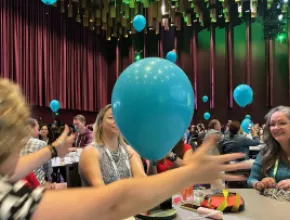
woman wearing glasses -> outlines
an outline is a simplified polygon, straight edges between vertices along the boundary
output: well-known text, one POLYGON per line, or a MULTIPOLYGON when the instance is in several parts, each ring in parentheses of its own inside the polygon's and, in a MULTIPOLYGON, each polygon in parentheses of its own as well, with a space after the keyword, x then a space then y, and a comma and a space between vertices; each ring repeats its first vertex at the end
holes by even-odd
POLYGON ((258 190, 261 190, 267 188, 276 188, 286 190, 290 190, 290 107, 283 106, 279 106, 272 109, 266 116, 266 124, 263 135, 265 147, 257 157, 252 168, 250 176, 248 180, 248 185, 258 190))

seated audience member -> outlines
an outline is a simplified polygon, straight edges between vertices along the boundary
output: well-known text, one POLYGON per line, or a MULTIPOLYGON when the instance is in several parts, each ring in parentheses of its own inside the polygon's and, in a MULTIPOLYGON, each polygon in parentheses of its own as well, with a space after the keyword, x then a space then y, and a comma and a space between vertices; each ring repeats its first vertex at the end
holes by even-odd
POLYGON ((75 146, 73 147, 79 148, 83 148, 87 146, 92 143, 93 139, 93 133, 91 130, 86 127, 86 120, 84 116, 82 115, 78 115, 74 117, 73 121, 76 131, 75 138, 76 136, 75 142, 75 146))
POLYGON ((143 164, 140 157, 130 146, 126 144, 113 118, 111 105, 107 105, 98 113, 94 127, 94 137, 93 144, 85 148, 82 152, 79 164, 79 169, 83 186, 90 186, 99 187, 116 181, 121 179, 141 177, 145 177, 146 175, 144 171, 143 164))
POLYGON ((45 142, 47 144, 45 145, 51 144, 54 140, 53 134, 51 130, 48 126, 49 125, 42 125, 40 128, 40 130, 39 139, 45 142))
POLYGON ((209 122, 208 126, 208 130, 204 138, 205 140, 208 136, 213 135, 215 135, 217 138, 217 146, 213 148, 210 152, 211 155, 219 155, 221 151, 221 143, 223 139, 223 135, 221 131, 221 124, 218 119, 213 119, 209 122))
MULTIPOLYGON (((30 118, 28 118, 27 123, 28 129, 30 136, 30 137, 27 142, 23 149, 21 150, 20 155, 26 155, 37 151, 41 149, 47 145, 45 142, 38 139, 39 135, 39 125, 36 119, 30 118)), ((35 170, 34 171, 36 177, 41 185, 45 185, 46 179, 50 181, 51 179, 51 175, 53 171, 51 161, 47 161, 47 162, 40 166, 35 170)))
POLYGON ((249 151, 249 147, 252 146, 256 146, 260 144, 260 141, 258 136, 257 131, 254 127, 251 130, 252 135, 253 139, 248 138, 243 135, 239 134, 240 128, 240 123, 237 121, 231 121, 233 122, 229 125, 228 134, 226 134, 222 143, 222 149, 224 154, 233 153, 237 153, 237 152, 241 153, 245 153, 247 155, 246 159, 248 159, 249 151))
POLYGON ((248 186, 260 190, 267 188, 276 188, 286 190, 290 190, 290 123, 290 107, 283 106, 279 106, 270 110, 266 117, 266 123, 263 136, 264 140, 265 146, 257 157, 252 167, 251 173, 248 182, 248 186))

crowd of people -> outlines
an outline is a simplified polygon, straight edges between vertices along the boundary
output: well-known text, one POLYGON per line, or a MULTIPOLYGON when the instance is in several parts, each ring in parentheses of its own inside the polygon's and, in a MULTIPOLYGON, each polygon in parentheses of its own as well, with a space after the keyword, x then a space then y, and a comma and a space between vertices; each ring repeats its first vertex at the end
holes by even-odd
POLYGON ((251 174, 248 180, 248 186, 260 190, 267 188, 276 187, 290 191, 290 107, 280 106, 272 109, 266 116, 266 122, 262 130, 256 125, 251 128, 251 134, 246 135, 241 132, 239 121, 230 121, 223 130, 220 121, 215 119, 210 121, 207 130, 203 124, 192 126, 186 134, 163 159, 156 161, 150 161, 141 158, 139 154, 126 142, 115 123, 111 105, 104 107, 97 116, 93 129, 89 129, 86 125, 85 117, 81 115, 75 116, 73 120, 74 127, 62 126, 55 122, 51 125, 39 124, 36 119, 30 118, 30 111, 18 86, 6 79, 0 79, 0 132, 1 136, 0 149, 0 211, 1 219, 96 219, 124 219, 149 209, 171 197, 175 193, 195 184, 213 183, 218 180, 241 181, 248 178, 229 174, 229 172, 251 168, 251 174), (57 157, 63 157, 70 152, 82 148, 79 164, 79 171, 84 188, 55 190, 50 186, 52 179, 51 159, 57 157), (265 145, 257 157, 252 167, 248 162, 240 162, 247 159, 249 146, 261 144, 265 145), (37 180, 39 184, 34 184, 31 179, 37 180))

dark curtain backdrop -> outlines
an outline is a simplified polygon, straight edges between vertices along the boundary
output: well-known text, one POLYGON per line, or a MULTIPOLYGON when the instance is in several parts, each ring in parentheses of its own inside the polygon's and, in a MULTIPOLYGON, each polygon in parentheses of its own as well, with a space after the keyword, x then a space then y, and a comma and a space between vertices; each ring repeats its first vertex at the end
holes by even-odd
POLYGON ((48 106, 52 99, 58 99, 61 103, 61 107, 65 109, 69 109, 91 111, 96 111, 108 103, 110 99, 109 95, 116 79, 116 64, 111 60, 115 60, 115 42, 106 40, 78 24, 74 20, 68 19, 64 16, 55 8, 46 6, 39 0, 2 0, 0 4, 0 29, 1 31, 0 42, 1 59, 0 66, 1 77, 8 77, 20 84, 31 105, 48 106))
MULTIPOLYGON (((134 55, 133 45, 137 51, 142 50, 145 57, 152 56, 159 56, 164 57, 167 52, 173 49, 177 50, 178 58, 177 63, 186 73, 191 81, 195 92, 195 111, 194 122, 203 121, 203 113, 208 110, 214 118, 218 118, 224 123, 229 119, 241 120, 247 114, 251 114, 254 121, 263 122, 264 115, 272 106, 281 105, 289 105, 290 96, 289 91, 289 68, 288 45, 278 43, 271 40, 264 42, 262 24, 257 22, 249 22, 233 27, 228 23, 225 28, 215 28, 214 24, 207 29, 199 31, 194 27, 183 27, 182 31, 177 31, 172 27, 162 27, 159 36, 149 30, 145 37, 141 34, 119 40, 115 39, 107 41, 74 21, 61 14, 58 9, 45 6, 38 0, 2 0, 0 7, 1 24, 0 49, 1 60, 0 64, 1 76, 8 77, 19 83, 24 91, 30 104, 38 106, 48 106, 51 99, 59 99, 63 108, 67 109, 85 111, 97 111, 110 101, 112 89, 119 74, 133 61, 134 55), (233 102, 232 91, 240 83, 247 83, 251 85, 254 91, 254 104, 242 109, 233 102), (201 97, 206 94, 210 99, 208 103, 202 103, 201 97)), ((34 113, 40 118, 42 114, 51 115, 42 111, 38 108, 34 113)), ((61 115, 65 114, 64 109, 61 115)))

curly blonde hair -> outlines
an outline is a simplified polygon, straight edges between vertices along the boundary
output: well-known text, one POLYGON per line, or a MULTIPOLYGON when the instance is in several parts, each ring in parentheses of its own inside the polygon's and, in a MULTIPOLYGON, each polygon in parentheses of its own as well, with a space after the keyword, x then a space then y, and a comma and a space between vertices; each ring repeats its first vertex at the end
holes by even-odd
POLYGON ((26 122, 30 114, 30 111, 27 105, 24 97, 21 92, 20 88, 15 84, 7 79, 0 78, 0 139, 0 164, 1 164, 10 157, 16 149, 21 147, 26 141, 28 137, 28 132, 26 128, 26 122))
MULTIPOLYGON (((103 138, 101 126, 102 123, 105 115, 108 110, 112 108, 111 104, 108 104, 102 109, 101 110, 98 114, 93 128, 94 138, 94 143, 98 145, 103 146, 105 145, 103 138)), ((119 143, 122 145, 126 145, 126 141, 125 143, 124 139, 120 133, 119 138, 119 143)))

